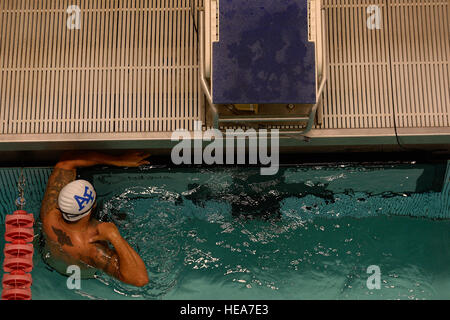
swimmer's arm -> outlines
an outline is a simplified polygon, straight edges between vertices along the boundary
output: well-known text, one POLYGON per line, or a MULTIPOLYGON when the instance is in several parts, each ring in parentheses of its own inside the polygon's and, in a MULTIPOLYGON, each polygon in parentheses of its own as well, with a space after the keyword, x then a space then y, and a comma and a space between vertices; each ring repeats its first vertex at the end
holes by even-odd
POLYGON ((145 286, 149 281, 147 271, 143 261, 135 250, 121 236, 115 225, 111 223, 102 223, 103 230, 100 230, 98 235, 90 239, 91 243, 99 241, 109 241, 114 247, 114 251, 96 242, 96 252, 93 261, 94 267, 98 268, 126 283, 136 286, 145 286))
POLYGON ((71 182, 75 180, 76 174, 76 170, 69 170, 62 168, 57 165, 54 169, 48 180, 47 185, 46 191, 41 205, 40 216, 41 220, 43 220, 47 217, 49 213, 59 211, 57 205, 58 197, 61 190, 64 186, 71 182))
POLYGON ((42 202, 40 215, 42 220, 51 212, 59 212, 57 205, 58 196, 63 187, 76 179, 76 169, 80 167, 85 167, 97 165, 108 165, 121 166, 136 167, 150 163, 144 160, 149 157, 149 154, 141 152, 129 152, 119 156, 115 156, 94 152, 79 153, 73 152, 69 152, 64 154, 56 165, 48 181, 46 191, 42 202))
POLYGON ((119 257, 117 253, 113 249, 109 248, 107 243, 103 244, 99 243, 96 243, 93 250, 89 256, 82 259, 91 266, 95 268, 103 271, 117 279, 121 280, 120 272, 119 257))
POLYGON ((134 152, 128 152, 118 156, 114 155, 105 154, 97 152, 70 152, 63 155, 58 165, 63 168, 68 169, 74 169, 84 167, 88 167, 98 165, 107 165, 123 167, 137 167, 143 165, 150 164, 145 159, 151 155, 147 153, 143 152, 132 151, 134 152))

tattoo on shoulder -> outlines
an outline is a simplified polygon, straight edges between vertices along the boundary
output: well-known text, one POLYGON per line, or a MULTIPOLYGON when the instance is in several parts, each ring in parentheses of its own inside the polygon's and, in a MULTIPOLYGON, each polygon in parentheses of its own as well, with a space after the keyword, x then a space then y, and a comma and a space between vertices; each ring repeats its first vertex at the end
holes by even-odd
POLYGON ((73 245, 70 236, 67 235, 63 230, 56 228, 52 226, 52 229, 56 236, 57 236, 57 240, 60 245, 63 246, 65 245, 73 247, 73 245))
POLYGON ((67 170, 59 168, 55 168, 48 180, 47 187, 41 206, 41 218, 51 211, 57 208, 57 202, 58 196, 63 187, 75 179, 76 175, 76 170, 67 170))

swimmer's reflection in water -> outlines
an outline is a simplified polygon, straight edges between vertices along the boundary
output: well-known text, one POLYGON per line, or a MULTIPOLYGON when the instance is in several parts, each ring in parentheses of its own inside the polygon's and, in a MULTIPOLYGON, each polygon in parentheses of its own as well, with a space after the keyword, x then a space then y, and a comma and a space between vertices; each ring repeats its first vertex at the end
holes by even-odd
POLYGON ((141 152, 131 152, 118 156, 114 156, 93 152, 87 153, 66 153, 56 165, 49 179, 45 195, 42 202, 40 215, 43 234, 43 259, 57 271, 64 274, 68 265, 79 265, 82 271, 82 277, 91 277, 97 270, 101 270, 126 283, 137 286, 144 286, 149 282, 148 275, 145 265, 138 253, 123 239, 114 223, 108 222, 102 222, 94 218, 94 211, 96 207, 96 195, 95 190, 89 182, 82 180, 75 180, 77 168, 99 165, 110 165, 122 167, 136 167, 150 163, 144 159, 149 158, 149 154, 141 152))

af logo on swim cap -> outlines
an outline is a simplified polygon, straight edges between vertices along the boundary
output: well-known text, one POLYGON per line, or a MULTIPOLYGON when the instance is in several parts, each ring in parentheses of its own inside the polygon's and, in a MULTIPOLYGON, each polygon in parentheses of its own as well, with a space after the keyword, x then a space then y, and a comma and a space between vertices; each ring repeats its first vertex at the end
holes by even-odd
POLYGON ((91 183, 85 180, 75 180, 66 185, 61 191, 58 197, 58 206, 61 211, 64 218, 66 220, 73 222, 77 221, 82 218, 89 213, 95 202, 96 198, 96 193, 94 188, 91 183))
POLYGON ((89 203, 94 201, 93 191, 87 186, 85 186, 85 188, 84 195, 82 196, 75 195, 74 198, 78 204, 79 208, 78 212, 79 211, 80 212, 86 208, 86 207, 89 203))

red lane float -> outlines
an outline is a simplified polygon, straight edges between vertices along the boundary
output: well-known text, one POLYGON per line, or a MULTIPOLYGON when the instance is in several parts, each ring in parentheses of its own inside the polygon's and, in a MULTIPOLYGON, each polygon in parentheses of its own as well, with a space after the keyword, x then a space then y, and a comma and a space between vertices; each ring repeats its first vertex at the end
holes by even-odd
POLYGON ((31 271, 33 267, 32 258, 9 258, 7 259, 5 258, 3 265, 4 272, 13 272, 11 271, 21 270, 25 272, 31 272, 31 271))
POLYGON ((7 215, 5 219, 5 225, 7 226, 20 227, 28 228, 32 228, 34 223, 34 219, 33 214, 28 214, 26 211, 22 210, 17 210, 11 215, 7 215))
POLYGON ((31 300, 31 290, 32 280, 31 273, 33 266, 33 255, 34 251, 32 242, 34 237, 34 232, 33 228, 34 220, 33 214, 29 214, 23 210, 18 210, 11 215, 7 215, 5 219, 6 232, 5 233, 5 239, 7 242, 4 249, 4 257, 3 268, 5 273, 2 280, 3 292, 2 290, 1 300, 31 300))
POLYGON ((5 241, 12 242, 16 240, 22 240, 26 242, 27 243, 32 242, 34 237, 34 232, 32 228, 18 227, 10 226, 6 225, 5 237, 5 241))
POLYGON ((29 256, 33 256, 34 249, 32 243, 26 243, 25 241, 21 240, 15 240, 11 243, 7 243, 5 244, 4 253, 5 258, 9 258, 20 257, 26 258, 29 256))
POLYGON ((16 288, 12 289, 4 289, 2 293, 1 299, 4 300, 31 300, 31 289, 19 289, 16 288))
POLYGON ((18 288, 21 289, 27 289, 31 287, 32 282, 32 278, 30 273, 27 273, 21 270, 14 270, 8 274, 4 274, 2 282, 3 286, 3 288, 10 289, 18 288))

